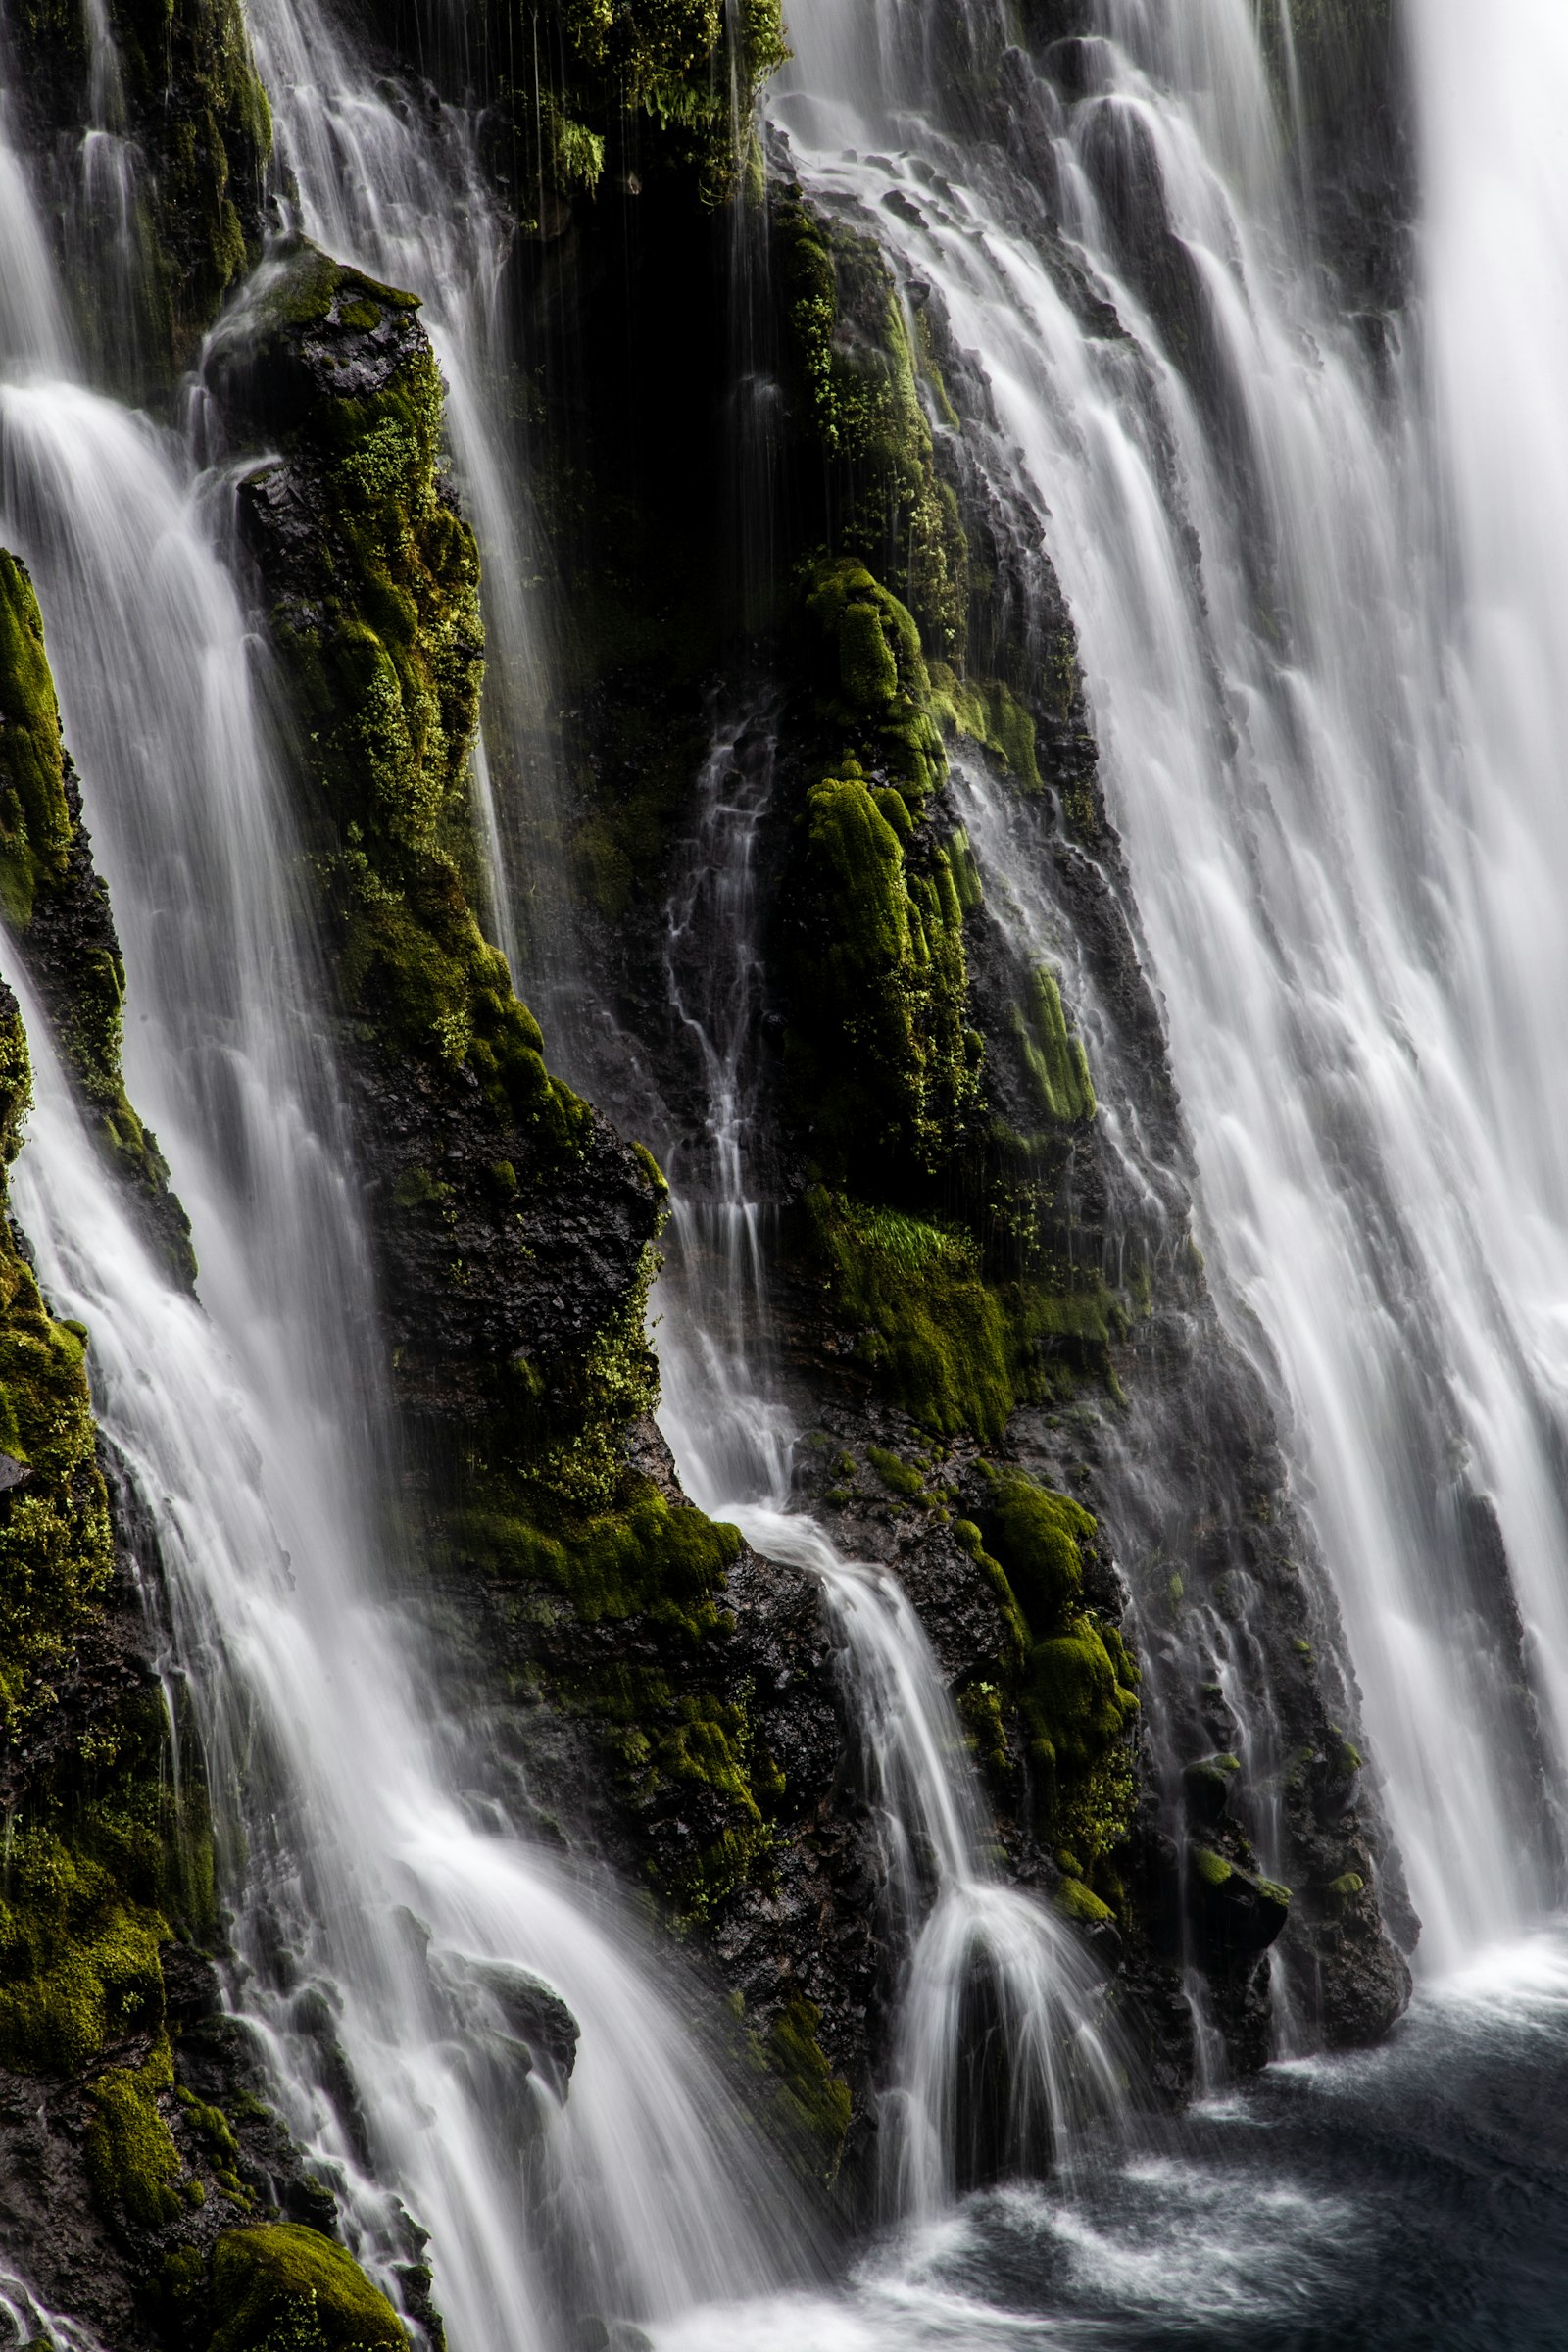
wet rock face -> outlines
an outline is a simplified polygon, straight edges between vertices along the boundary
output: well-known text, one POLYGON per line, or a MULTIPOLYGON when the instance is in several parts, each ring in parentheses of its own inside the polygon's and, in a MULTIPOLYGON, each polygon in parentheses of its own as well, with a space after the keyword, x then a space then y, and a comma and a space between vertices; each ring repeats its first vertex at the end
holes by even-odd
POLYGON ((213 352, 209 377, 234 439, 285 452, 244 481, 240 512, 310 754, 306 826, 325 875, 362 1153, 370 1174, 394 1379, 403 1404, 450 1457, 463 1417, 498 1410, 510 1389, 550 1427, 571 1422, 571 1384, 596 1340, 625 1312, 658 1220, 658 1194, 641 1162, 544 1067, 539 1031, 514 997, 504 959, 482 940, 469 905, 477 884, 465 772, 483 666, 475 548, 440 474, 441 386, 415 301, 303 248, 263 270, 252 302, 213 352))
POLYGON ((130 398, 166 403, 226 296, 260 256, 266 216, 272 126, 238 0, 112 0, 89 15, 24 0, 6 15, 9 89, 34 167, 50 199, 44 210, 81 342, 103 379, 130 398))

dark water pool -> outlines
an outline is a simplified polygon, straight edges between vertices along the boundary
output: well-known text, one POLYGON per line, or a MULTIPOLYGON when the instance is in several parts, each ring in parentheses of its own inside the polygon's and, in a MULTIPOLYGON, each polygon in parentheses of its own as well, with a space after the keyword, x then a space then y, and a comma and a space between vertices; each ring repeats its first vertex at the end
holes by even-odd
POLYGON ((837 2297, 795 2297, 691 2316, 659 2333, 660 2352, 910 2352, 924 2346, 990 2352, 1036 2345, 1153 2352, 1568 2352, 1568 1931, 1540 1936, 1444 1986, 1427 1989, 1387 2046, 1367 2056, 1275 2067, 1248 2093, 1196 2110, 1170 2144, 1106 2169, 1071 2197, 1021 2187, 978 2197, 913 2247, 880 2250, 837 2297))

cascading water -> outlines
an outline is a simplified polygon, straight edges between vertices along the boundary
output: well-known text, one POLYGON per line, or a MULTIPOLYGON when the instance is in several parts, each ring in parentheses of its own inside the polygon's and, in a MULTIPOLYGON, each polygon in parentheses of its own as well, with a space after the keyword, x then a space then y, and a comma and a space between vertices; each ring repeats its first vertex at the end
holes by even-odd
MULTIPOLYGON (((156 1117, 193 1221, 206 1311, 172 1292, 146 1256, 70 1102, 40 1016, 28 1003, 39 1106, 16 1195, 51 1294, 91 1327, 100 1414, 150 1511, 224 1825, 243 2009, 269 2053, 287 2119, 335 2182, 365 2256, 382 2268, 416 2250, 398 2199, 433 2233, 437 2291, 457 2342, 508 2352, 570 2341, 580 2314, 661 2319, 699 2298, 762 2286, 786 2257, 790 2209, 723 2083, 641 1966, 633 1935, 605 1894, 576 1885, 511 1836, 496 1807, 465 1808, 476 1765, 434 1736, 397 1616, 378 1603, 382 1398, 366 1373, 371 1301, 282 777, 257 718, 244 616, 212 539, 224 525, 224 485, 193 482, 167 437, 74 383, 39 379, 35 363, 62 356, 45 271, 28 264, 5 322, 15 379, 0 385, 0 535, 27 556, 49 619, 67 724, 117 908, 129 975, 128 1077, 156 1117), (582 2031, 569 2102, 518 2046, 562 2031, 558 1993, 582 2031)), ((19 173, 4 250, 42 257, 19 173)))
MULTIPOLYGON (((904 270, 939 289, 957 345, 981 355, 997 416, 985 462, 1000 499, 1043 532, 1077 626, 1115 812, 1168 1014, 1172 1058, 1197 1152, 1203 1235, 1235 1331, 1275 1384, 1364 1691, 1366 1720, 1436 1966, 1548 1904, 1556 1889, 1555 1839, 1543 1836, 1536 1723, 1521 1702, 1513 1603, 1488 1565, 1486 1495, 1494 1500, 1521 1606, 1551 1780, 1564 1752, 1559 1347, 1536 1302, 1557 1296, 1550 1146, 1511 1041, 1541 1069, 1551 981, 1522 965, 1483 815, 1482 772, 1459 756, 1471 692, 1450 674, 1447 551, 1417 366, 1393 354, 1386 390, 1353 328, 1324 304, 1251 13, 1211 0, 1176 17, 1107 4, 1097 42, 1077 45, 1071 102, 1015 51, 1005 53, 1005 113, 957 132, 926 76, 925 20, 807 0, 791 16, 796 60, 774 108, 806 184, 821 202, 871 218, 904 270), (1161 304, 1150 239, 1185 277, 1184 342, 1161 304), (1074 271, 1114 305, 1119 334, 1074 295, 1074 271)), ((1523 807, 1509 812, 1505 857, 1563 869, 1523 807)), ((981 9, 964 20, 976 54, 998 54, 998 27, 981 9)))
MULTIPOLYGON (((905 1968, 885 2124, 891 2204, 928 2229, 834 2301, 755 2300, 783 2270, 778 2187, 616 1912, 457 1793, 481 1780, 453 1726, 438 1733, 376 1555, 384 1403, 365 1375, 372 1306, 283 790, 252 709, 251 649, 222 562, 226 484, 194 482, 172 442, 81 389, 24 174, 0 139, 0 529, 32 563, 131 977, 127 1068, 193 1214, 205 1313, 153 1268, 81 1127, 31 1004, 39 1105, 14 1192, 54 1302, 89 1324, 102 1421, 149 1504, 230 1844, 242 1999, 291 2123, 338 2186, 351 2233, 382 2272, 410 2243, 395 2199, 433 2231, 437 2289, 458 2352, 600 2341, 579 2315, 645 2318, 669 2350, 1187 2342, 1546 2351, 1559 2340, 1553 2175, 1568 2159, 1548 2069, 1568 2015, 1560 1945, 1547 1936, 1424 2003, 1401 2040, 1370 2062, 1279 2070, 1254 2096, 1200 2114, 1180 2156, 1064 2169, 1056 2195, 1006 2189, 942 2219, 965 2157, 975 2002, 1011 2061, 981 2076, 1004 2159, 1075 2150, 1123 2090, 1093 1974, 1066 1929, 993 1875, 976 1781, 923 1632, 886 1572, 846 1562, 787 1500, 791 1425, 768 1361, 765 1219, 748 1164, 748 1043, 758 1010, 750 863, 770 782, 765 724, 715 738, 690 889, 670 909, 670 999, 700 1060, 711 1133, 676 1174, 664 1416, 693 1494, 821 1582, 884 1846, 889 1931, 905 1968), (532 1971, 564 1996, 583 2031, 569 2100, 516 2063, 517 2018, 553 2015, 532 1971), (1477 2169, 1507 2182, 1507 2230, 1475 2234, 1477 2169)), ((1427 342, 1372 360, 1325 300, 1302 206, 1305 96, 1288 42, 1284 138, 1252 15, 1239 0, 1105 0, 1064 95, 1011 51, 1000 70, 1011 142, 938 106, 936 17, 801 0, 778 120, 817 200, 865 217, 984 362, 995 406, 991 485, 1050 547, 1074 612, 1200 1167, 1201 1215, 1223 1305, 1276 1387, 1339 1596, 1435 1964, 1526 1918, 1555 1893, 1554 1853, 1526 1825, 1565 1748, 1561 1135, 1550 1014, 1561 1000, 1557 525, 1568 500, 1542 337, 1562 307, 1556 126, 1568 49, 1543 2, 1512 0, 1485 49, 1458 0, 1433 0, 1416 28, 1432 186, 1427 342), (1128 221, 1128 188, 1189 274, 1183 347, 1128 221), (1542 1729, 1517 1694, 1518 1635, 1485 1496, 1506 1546, 1542 1729)), ((486 404, 501 240, 464 119, 399 113, 318 22, 262 0, 259 27, 308 227, 430 302, 490 577, 492 635, 514 694, 507 760, 534 720, 524 555, 486 404)), ((1025 886, 994 786, 957 773, 992 898, 1023 961, 1060 954, 1050 898, 1025 886)), ((0 2323, 87 2344, 0 2275, 0 2323)), ((97 132, 116 136, 107 61, 97 55, 97 132)), ((980 9, 963 19, 976 54, 1003 55, 980 9)))
POLYGON ((698 823, 683 886, 670 905, 666 957, 673 1010, 697 1051, 708 1105, 701 1138, 670 1146, 672 1263, 661 1290, 662 1421, 688 1493, 713 1516, 737 1523, 761 1555, 803 1568, 818 1582, 837 1641, 847 1721, 880 1829, 887 1938, 899 1961, 895 2043, 884 2104, 882 2173, 886 2208, 902 2221, 928 2222, 947 2209, 967 2177, 1054 2163, 1064 2174, 1092 2127, 1124 2111, 1131 2068, 1104 2014, 1101 1974, 1065 1924, 1002 1880, 988 1855, 989 1824, 976 1773, 929 1641, 896 1578, 883 1568, 846 1560, 814 1518, 790 1505, 795 1430, 770 1357, 766 1220, 747 1182, 756 1116, 757 1025, 762 1009, 754 860, 773 782, 773 738, 766 724, 719 727, 699 781, 698 823))

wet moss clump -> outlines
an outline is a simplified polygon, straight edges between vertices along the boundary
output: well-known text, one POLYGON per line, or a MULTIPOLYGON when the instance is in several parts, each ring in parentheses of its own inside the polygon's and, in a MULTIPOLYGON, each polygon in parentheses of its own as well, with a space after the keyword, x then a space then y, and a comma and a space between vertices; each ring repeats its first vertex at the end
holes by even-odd
POLYGON ((0 548, 0 906, 40 997, 95 1139, 118 1172, 127 1180, 158 1252, 177 1281, 188 1285, 196 1273, 187 1218, 169 1187, 168 1164, 126 1096, 122 1064, 125 974, 105 887, 93 868, 77 781, 64 739, 41 615, 30 577, 20 559, 0 548))
POLYGON ((934 659, 929 665, 931 709, 948 734, 968 738, 985 749, 999 766, 1031 793, 1044 788, 1037 758, 1037 729, 1034 717, 1004 681, 975 675, 959 678, 948 663, 934 659))
POLYGON ((789 190, 782 191, 774 212, 774 255, 800 406, 834 478, 838 550, 860 559, 898 593, 913 614, 925 643, 938 660, 961 662, 965 646, 967 547, 953 487, 938 472, 918 379, 937 375, 918 313, 911 327, 875 244, 826 222, 789 190))
POLYGON ((1049 1117, 1064 1127, 1087 1121, 1096 1115, 1097 1103, 1083 1042, 1069 1031, 1055 975, 1043 965, 1031 972, 1025 1004, 1015 1008, 1014 1022, 1025 1062, 1040 1104, 1049 1117))
POLYGON ((181 1805, 163 1778, 168 1730, 159 1696, 150 1690, 95 1724, 90 1735, 33 1785, 11 1836, 0 1883, 0 2062, 22 2073, 75 2074, 130 2035, 159 2029, 165 2014, 160 1948, 170 1940, 175 1914, 204 1925, 212 1919, 211 1852, 204 1810, 195 1799, 181 1805))
POLYGON ((848 737, 847 756, 860 755, 875 770, 900 785, 907 810, 916 821, 947 771, 941 734, 933 714, 931 683, 915 619, 858 560, 844 558, 814 564, 805 576, 803 613, 815 632, 815 671, 821 719, 848 737))
POLYGON ((215 2324, 207 2344, 209 2352, 407 2352, 409 2336, 391 2304, 343 2248, 306 2227, 284 2224, 224 2231, 214 2248, 211 2304, 215 2324))
MULTIPOLYGON (((582 1618, 590 1624, 639 1617, 697 1642, 718 1624, 717 1594, 725 1571, 740 1553, 739 1530, 710 1520, 693 1505, 671 1504, 650 1481, 628 1477, 619 1507, 577 1520, 572 1514, 554 1514, 554 1533, 522 1515, 482 1508, 459 1511, 453 1521, 453 1541, 465 1557, 496 1574, 545 1582, 568 1595, 582 1618)), ((542 1507, 537 1491, 519 1479, 516 1496, 542 1507)))
POLYGON ((994 1442, 1018 1402, 1012 1336, 1003 1302, 981 1278, 976 1244, 965 1232, 881 1208, 816 1187, 806 1197, 814 1249, 828 1271, 834 1311, 857 1328, 855 1354, 880 1391, 894 1399, 921 1426, 947 1436, 965 1430, 994 1442))
POLYGON ((769 2026, 763 2049, 768 2066, 781 2084, 787 2114, 812 2151, 814 2168, 829 2184, 836 2179, 853 2113, 853 2098, 848 2084, 834 2071, 820 2044, 821 2012, 815 2004, 798 1995, 788 2000, 769 2026))
POLYGON ((964 908, 952 844, 928 844, 914 871, 906 854, 908 811, 894 790, 875 791, 858 772, 827 777, 807 796, 802 880, 807 901, 791 976, 794 1018, 788 1037, 789 1081, 799 1102, 809 1104, 816 1156, 844 1182, 892 1160, 925 1176, 937 1173, 958 1143, 979 1092, 981 1051, 967 1024, 964 908))
POLYGON ((1118 1629, 1102 1611, 1084 1604, 1085 1547, 1095 1546, 1098 1523, 1081 1505, 1019 1473, 992 1473, 986 1506, 977 1528, 1013 1635, 1012 1682, 1046 1840, 1070 1851, 1067 1903, 1079 1918, 1094 1919, 1120 1896, 1112 1857, 1129 1833, 1134 1796, 1132 1737, 1138 1714, 1140 1671, 1118 1629))
POLYGON ((112 2068, 97 2077, 90 2088, 86 2153, 87 2171, 104 2210, 121 2213, 131 2225, 157 2230, 179 2218, 184 2208, 176 2186, 181 2171, 180 2155, 157 2100, 174 2087, 172 2057, 167 2038, 160 2036, 147 2060, 138 2068, 112 2068))

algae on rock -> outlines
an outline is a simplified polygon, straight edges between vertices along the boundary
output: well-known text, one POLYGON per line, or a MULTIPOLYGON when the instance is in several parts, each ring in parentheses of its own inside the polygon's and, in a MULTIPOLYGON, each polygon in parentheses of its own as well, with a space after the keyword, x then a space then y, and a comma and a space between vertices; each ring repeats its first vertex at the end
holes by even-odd
POLYGON ((93 867, 78 780, 64 740, 38 604, 26 566, 0 547, 0 900, 5 921, 41 1001, 95 1139, 122 1176, 159 1255, 177 1281, 188 1288, 196 1272, 188 1220, 170 1187, 167 1162, 126 1097, 122 1066, 125 975, 106 887, 93 867))

